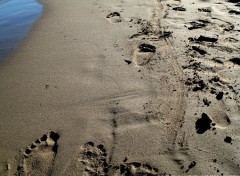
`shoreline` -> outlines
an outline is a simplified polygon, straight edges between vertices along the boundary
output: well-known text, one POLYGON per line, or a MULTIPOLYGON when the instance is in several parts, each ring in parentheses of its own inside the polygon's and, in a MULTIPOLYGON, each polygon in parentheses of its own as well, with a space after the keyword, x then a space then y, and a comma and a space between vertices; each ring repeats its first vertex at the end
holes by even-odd
POLYGON ((26 2, 16 1, 12 1, 6 2, 1 5, 1 9, 4 9, 1 13, 2 17, 1 18, 1 24, 0 24, 2 27, 1 32, 2 46, 0 56, 0 61, 1 61, 5 60, 8 55, 12 53, 17 48, 18 48, 21 43, 22 40, 24 39, 34 23, 38 19, 41 17, 42 8, 42 4, 38 1, 33 0, 31 1, 26 2))
POLYGON ((238 82, 239 65, 232 62, 238 63, 239 47, 236 42, 240 36, 234 37, 238 29, 237 25, 232 30, 230 18, 238 20, 238 16, 230 14, 225 7, 233 8, 234 3, 226 2, 219 4, 212 2, 199 2, 195 4, 184 0, 175 2, 169 1, 160 2, 156 0, 139 2, 135 0, 131 2, 123 2, 106 0, 102 2, 94 0, 80 2, 75 0, 65 2, 40 0, 44 7, 44 11, 40 19, 36 21, 20 46, 0 64, 0 103, 1 129, 0 138, 2 142, 0 146, 1 160, 0 173, 11 175, 18 173, 37 175, 41 173, 53 175, 99 174, 118 175, 143 173, 152 175, 163 174, 238 174, 239 158, 239 117, 238 82), (36 161, 41 162, 36 169, 30 166, 36 161), (211 12, 201 12, 198 8, 211 10, 211 12), (88 156, 89 151, 92 155, 88 156))

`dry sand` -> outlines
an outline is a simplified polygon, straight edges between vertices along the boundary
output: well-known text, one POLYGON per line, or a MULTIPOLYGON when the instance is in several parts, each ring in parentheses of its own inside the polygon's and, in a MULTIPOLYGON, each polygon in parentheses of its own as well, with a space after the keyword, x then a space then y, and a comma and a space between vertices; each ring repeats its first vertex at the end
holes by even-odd
POLYGON ((83 176, 104 175, 116 176, 176 174, 184 175, 193 174, 212 174, 221 175, 240 174, 240 124, 239 79, 240 70, 239 41, 240 21, 238 0, 229 2, 225 0, 167 0, 163 1, 157 0, 130 1, 118 0, 50 0, 41 0, 45 7, 44 15, 35 25, 20 47, 0 65, 0 169, 0 175, 26 175, 83 176))

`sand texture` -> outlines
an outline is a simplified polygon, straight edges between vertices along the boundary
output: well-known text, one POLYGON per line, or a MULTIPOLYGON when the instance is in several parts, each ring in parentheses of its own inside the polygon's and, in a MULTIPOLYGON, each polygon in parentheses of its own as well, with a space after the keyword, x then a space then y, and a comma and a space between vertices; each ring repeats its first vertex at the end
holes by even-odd
POLYGON ((174 174, 185 175, 240 175, 240 103, 239 98, 240 76, 240 2, 235 0, 132 0, 41 0, 45 7, 44 15, 34 26, 19 48, 0 64, 0 169, 0 175, 7 176, 17 175, 26 176, 155 176, 174 174))

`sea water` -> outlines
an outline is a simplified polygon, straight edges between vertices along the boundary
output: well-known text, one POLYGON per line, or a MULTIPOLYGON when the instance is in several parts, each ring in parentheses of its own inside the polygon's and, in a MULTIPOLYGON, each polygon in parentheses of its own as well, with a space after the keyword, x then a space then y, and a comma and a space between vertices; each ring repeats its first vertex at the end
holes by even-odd
POLYGON ((41 16, 43 9, 43 5, 38 2, 39 1, 33 0, 0 0, 0 61, 16 48, 24 37, 29 31, 34 22, 41 16))

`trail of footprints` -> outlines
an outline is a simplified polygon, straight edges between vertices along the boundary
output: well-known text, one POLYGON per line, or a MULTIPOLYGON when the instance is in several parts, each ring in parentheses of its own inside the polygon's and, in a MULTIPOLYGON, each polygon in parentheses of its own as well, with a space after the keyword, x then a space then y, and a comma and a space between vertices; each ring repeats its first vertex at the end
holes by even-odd
MULTIPOLYGON (((214 68, 210 66, 210 68, 204 67, 205 61, 200 59, 205 59, 204 57, 210 58, 210 54, 213 50, 217 50, 228 53, 228 52, 232 54, 237 51, 233 48, 231 48, 219 45, 220 41, 219 40, 219 36, 215 35, 201 35, 194 38, 190 37, 188 40, 190 44, 196 44, 191 46, 190 50, 195 51, 190 53, 186 52, 192 58, 186 68, 184 65, 183 69, 189 69, 193 70, 193 75, 188 75, 191 76, 187 79, 185 84, 191 87, 193 91, 198 92, 196 91, 201 91, 215 95, 216 100, 220 101, 226 98, 231 98, 231 96, 227 97, 230 91, 228 87, 228 83, 222 80, 222 78, 217 74, 218 70, 214 70, 214 68), (213 76, 207 79, 206 81, 206 77, 204 71, 213 71, 213 76), (207 49, 211 49, 208 53, 207 49), (199 58, 199 60, 195 59, 199 58)), ((213 24, 208 20, 199 20, 190 22, 190 26, 188 26, 189 31, 190 30, 202 28, 206 28, 209 24, 213 24)), ((227 32, 233 30, 234 26, 230 23, 226 22, 221 22, 223 23, 217 27, 222 27, 223 31, 227 32)), ((230 124, 230 121, 227 115, 222 114, 217 118, 223 118, 222 121, 226 121, 226 124, 230 124)), ((218 64, 225 64, 221 61, 214 60, 212 61, 208 61, 218 64)), ((208 105, 206 106, 211 106, 207 99, 203 103, 208 105)), ((234 63, 237 58, 232 58, 228 60, 234 63)), ((201 128, 205 128, 203 124, 201 128)), ((199 118, 196 123, 196 125, 199 121, 199 118)), ((203 113, 203 117, 204 115, 206 113, 203 113)), ((199 132, 199 130, 196 131, 199 132)))
MULTIPOLYGON (((231 62, 236 65, 239 65, 240 58, 236 57, 229 57, 229 55, 239 55, 239 49, 233 44, 239 41, 236 38, 232 37, 238 30, 235 29, 236 25, 224 20, 211 16, 212 8, 199 8, 193 13, 199 13, 200 18, 194 21, 190 21, 184 24, 184 26, 189 32, 189 36, 196 34, 190 32, 194 30, 199 30, 199 31, 200 35, 194 37, 190 37, 185 41, 187 50, 185 54, 189 59, 187 64, 182 66, 183 70, 186 75, 185 85, 186 85, 194 92, 203 92, 214 95, 219 104, 224 104, 225 99, 234 99, 234 92, 230 89, 233 87, 218 74, 219 70, 222 70, 225 63, 231 62), (215 58, 211 58, 211 53, 218 53, 219 57, 215 58), (219 33, 223 36, 214 35, 215 32, 219 33), (230 45, 225 45, 226 40, 230 45), (222 36, 227 38, 223 41, 222 36), (224 57, 228 57, 227 61, 224 57), (209 77, 209 72, 211 73, 209 77)), ((183 18, 187 21, 188 17, 184 15, 185 11, 191 10, 185 8, 181 5, 181 1, 175 2, 166 1, 164 5, 168 7, 166 12, 165 21, 171 20, 168 14, 176 14, 172 11, 180 11, 183 18)), ((223 120, 219 120, 225 125, 232 123, 226 114, 220 112, 217 118, 223 120)), ((207 99, 203 100, 204 104, 208 107, 214 105, 207 99)), ((219 110, 222 111, 223 107, 222 107, 216 103, 214 106, 219 106, 219 110)), ((235 1, 227 1, 229 2, 239 4, 239 2, 235 1)), ((234 13, 230 9, 229 14, 234 13)), ((183 22, 180 20, 179 24, 183 22)), ((185 31, 187 30, 181 29, 185 31)))
MULTIPOLYGON (((80 151, 78 155, 74 160, 74 168, 71 167, 64 175, 67 176, 67 175, 96 176, 146 176, 162 176, 167 174, 165 173, 161 173, 158 168, 156 168, 147 163, 133 162, 129 162, 127 157, 119 164, 114 166, 108 163, 108 155, 105 146, 101 144, 97 145, 93 142, 88 142, 80 147, 80 151)), ((57 142, 60 137, 58 133, 51 131, 40 138, 27 147, 23 155, 23 162, 19 166, 16 175, 23 176, 31 175, 38 176, 52 176, 53 170, 54 160, 57 154, 57 142)), ((189 166, 186 173, 197 164, 194 160, 189 166)), ((231 144, 232 138, 227 135, 224 141, 231 144)), ((210 118, 205 114, 203 114, 204 118, 210 118)))
MULTIPOLYGON (((108 160, 108 154, 105 146, 101 144, 97 145, 93 142, 89 142, 81 146, 78 156, 72 161, 70 169, 67 169, 64 175, 99 176, 105 176, 109 175, 118 176, 157 176, 162 175, 165 173, 160 173, 158 169, 148 164, 136 162, 129 162, 126 157, 121 164, 115 165, 110 164, 108 160)), ((51 131, 34 142, 26 148, 16 174, 20 176, 31 175, 52 175, 54 162, 57 153, 59 134, 53 131, 51 131)), ((198 71, 202 71, 201 62, 192 59, 187 66, 183 66, 183 69, 190 69, 194 70, 193 77, 189 77, 186 81, 186 85, 191 87, 193 91, 203 91, 209 90, 209 93, 216 94, 216 100, 222 100, 225 95, 222 91, 216 90, 213 86, 208 89, 208 85, 222 80, 213 78, 208 84, 202 79, 198 71)), ((187 48, 190 50, 185 53, 190 56, 199 58, 208 54, 207 48, 211 48, 229 51, 235 51, 235 49, 220 47, 215 45, 218 40, 218 36, 210 35, 211 36, 201 35, 195 38, 191 37, 187 39, 191 45, 187 48)), ((189 30, 203 29, 208 30, 215 28, 222 28, 222 31, 234 31, 234 26, 230 23, 221 21, 216 19, 206 20, 199 19, 185 24, 185 27, 189 30)), ((141 66, 148 64, 150 60, 156 52, 156 48, 154 45, 147 43, 142 43, 134 50, 133 59, 136 65, 141 66)), ((156 38, 155 32, 152 27, 151 23, 140 20, 133 23, 142 25, 142 28, 140 32, 130 37, 131 39, 147 37, 151 40, 161 40, 172 36, 170 31, 163 31, 158 33, 156 38)), ((202 113, 201 118, 197 119, 195 126, 197 134, 201 134, 212 128, 214 129, 216 124, 208 114, 202 113)), ((105 17, 111 23, 118 23, 123 20, 119 12, 111 12, 105 17)), ((167 6, 171 7, 170 10, 184 12, 188 10, 178 4, 174 6, 167 4, 167 6)), ((234 57, 228 60, 237 65, 240 65, 240 58, 234 57)), ((200 8, 197 10, 201 13, 211 13, 211 9, 207 8, 200 8)), ((224 142, 232 144, 233 139, 229 136, 225 137, 224 142)), ((211 102, 207 99, 203 99, 203 104, 206 106, 211 106, 211 102)), ((213 59, 214 63, 221 64, 225 63, 221 59, 218 61, 213 59)), ((238 11, 229 10, 229 13, 238 14, 238 11)), ((228 41, 237 42, 234 38, 228 41)), ((230 120, 226 118, 227 123, 230 123, 230 120)))
MULTIPOLYGON (((148 42, 144 43, 143 42, 139 44, 134 51, 133 55, 133 62, 138 66, 143 66, 148 64, 156 52, 156 47, 148 42)), ((146 36, 150 36, 153 35, 154 37, 155 30, 154 32, 153 26, 151 23, 145 20, 140 19, 136 20, 131 19, 130 22, 135 24, 139 24, 141 27, 141 31, 136 34, 132 35, 129 39, 134 39, 138 38, 140 39, 146 36)), ((122 18, 120 13, 118 12, 110 12, 106 17, 107 20, 111 23, 117 23, 122 22, 123 18, 122 18)), ((160 35, 158 40, 161 39, 165 38, 168 34, 169 37, 171 34, 172 33, 162 33, 162 35, 160 35)), ((132 61, 124 60, 126 61, 129 65, 132 61)))
MULTIPOLYGON (((128 162, 127 158, 120 164, 113 166, 108 160, 107 152, 103 144, 96 145, 92 142, 89 142, 81 147, 78 157, 74 161, 76 166, 71 171, 67 171, 66 175, 73 175, 71 173, 89 176, 93 175, 100 176, 114 175, 115 176, 153 176, 162 175, 165 173, 159 173, 159 170, 148 164, 133 162, 128 162)), ((185 83, 191 88, 193 92, 204 91, 208 91, 215 96, 217 101, 221 101, 226 96, 226 91, 220 88, 216 89, 216 85, 227 84, 218 76, 213 76, 208 83, 199 74, 199 72, 204 70, 202 63, 192 58, 187 66, 183 66, 183 70, 187 70, 189 69, 194 70, 193 76, 189 75, 189 76, 185 83)), ((219 50, 230 53, 234 51, 237 53, 236 49, 225 46, 218 45, 219 36, 215 35, 204 35, 206 34, 195 37, 190 37, 187 39, 189 44, 187 48, 186 55, 190 56, 193 58, 201 58, 209 54, 208 49, 219 50)), ((208 31, 216 31, 220 30, 223 32, 227 32, 231 33, 234 32, 234 27, 231 23, 212 18, 210 19, 199 19, 195 21, 191 21, 185 24, 185 27, 190 31, 198 29, 202 29, 208 31)), ((157 32, 153 29, 153 25, 147 21, 139 19, 130 21, 133 23, 141 25, 141 30, 129 38, 131 40, 137 39, 141 41, 146 38, 150 41, 166 40, 168 38, 172 37, 172 32, 168 31, 163 31, 157 32)), ((157 50, 155 46, 148 42, 140 43, 134 51, 133 56, 133 62, 138 66, 143 66, 148 64, 157 50)), ((218 120, 206 113, 202 113, 201 117, 197 119, 195 126, 197 134, 202 134, 211 129, 215 130, 217 125, 216 122, 218 120)), ((105 17, 111 23, 118 23, 123 20, 119 12, 111 12, 105 17)), ((179 4, 172 6, 168 4, 170 10, 182 12, 184 13, 187 9, 179 4)), ((221 115, 220 111, 220 115, 223 119, 224 125, 228 126, 231 122, 226 114, 221 115)), ((198 8, 198 13, 211 13, 211 8, 198 8)), ((214 64, 222 64, 225 62, 220 59, 214 58, 210 61, 214 64)), ((240 59, 236 57, 228 60, 237 65, 240 65, 240 59)), ((206 98, 203 101, 203 105, 209 107, 213 103, 206 98)), ((232 144, 233 139, 229 136, 225 137, 224 142, 232 144)), ((195 167, 196 163, 197 162, 193 161, 186 172, 195 167)), ((239 42, 235 39, 230 37, 227 41, 234 43, 239 42)), ((130 65, 132 61, 125 61, 130 65)), ((166 18, 168 13, 166 12, 166 18)))
MULTIPOLYGON (((185 43, 187 49, 184 55, 187 59, 188 64, 182 65, 183 70, 186 75, 185 85, 193 92, 204 92, 208 97, 203 98, 202 101, 203 106, 210 108, 205 108, 207 112, 202 112, 200 117, 196 121, 195 125, 196 133, 201 135, 211 129, 216 132, 216 127, 224 128, 230 125, 231 121, 227 114, 223 110, 227 99, 234 101, 239 102, 235 88, 236 89, 237 85, 231 85, 231 83, 223 79, 219 73, 223 68, 223 65, 231 63, 239 67, 240 63, 240 58, 235 56, 239 55, 239 46, 235 45, 240 41, 233 36, 239 31, 233 23, 213 17, 211 13, 215 10, 214 7, 203 7, 195 9, 197 14, 198 12, 201 18, 194 20, 187 21, 187 16, 184 17, 185 21, 183 31, 189 31, 189 37, 185 39, 185 43), (199 31, 197 36, 191 36, 193 30, 199 30, 199 31), (213 106, 217 109, 216 112, 209 110, 213 106), (211 53, 218 56, 212 59, 211 53), (213 34, 216 32, 221 34, 221 36, 213 34)), ((136 20, 137 19, 130 21, 133 23, 138 24, 142 27, 140 31, 129 38, 131 40, 138 40, 142 41, 146 39, 149 41, 154 41, 165 40, 170 37, 172 37, 172 32, 168 31, 155 31, 152 23, 142 19, 136 20)), ((133 53, 133 62, 138 66, 142 66, 146 65, 150 62, 156 51, 156 47, 149 43, 140 43, 133 53)), ((168 6, 164 18, 167 21, 172 19, 167 17, 171 13, 176 13, 183 14, 190 9, 181 6, 181 1, 164 1, 163 5, 168 6)), ((229 8, 229 15, 239 15, 239 11, 229 8)), ((222 141, 232 144, 233 139, 229 136, 228 136, 222 141)), ((239 6, 239 2, 230 0, 227 2, 235 3, 235 6, 239 6)), ((128 165, 123 165, 118 168, 129 168, 128 165)))
MULTIPOLYGON (((239 45, 235 44, 240 41, 237 38, 239 30, 238 23, 233 21, 229 22, 226 20, 228 17, 223 20, 212 16, 212 11, 216 10, 215 7, 200 8, 196 9, 199 13, 199 19, 186 21, 189 19, 184 13, 189 10, 193 10, 194 8, 190 9, 184 8, 180 5, 181 1, 177 4, 169 5, 170 1, 166 1, 165 5, 170 7, 166 13, 166 21, 171 21, 171 17, 167 18, 170 13, 175 14, 171 10, 183 12, 179 13, 184 20, 179 20, 179 24, 185 26, 181 30, 188 33, 189 37, 182 40, 186 45, 187 51, 183 54, 184 58, 189 58, 181 65, 186 76, 185 85, 189 87, 189 91, 192 91, 194 95, 200 99, 199 105, 201 113, 195 124, 196 133, 200 135, 210 130, 211 130, 216 134, 216 128, 226 129, 227 126, 231 124, 231 120, 229 116, 234 109, 228 106, 226 102, 230 102, 233 104, 238 104, 238 110, 239 108, 239 102, 238 85, 236 82, 234 77, 227 79, 221 76, 226 72, 231 72, 231 69, 239 69, 240 62, 239 53, 239 45), (218 57, 213 58, 212 54, 218 57), (213 34, 215 33, 221 34, 219 35, 221 36, 213 34), (196 30, 198 32, 191 32, 196 30)), ((226 5, 226 1, 219 1, 218 5, 225 5, 227 10, 229 14, 226 13, 226 16, 231 15, 239 15, 238 11, 231 9, 233 7, 227 7, 229 4, 226 5)), ((233 144, 234 139, 230 136, 226 135, 226 137, 221 141, 229 144, 233 144)), ((227 2, 235 3, 235 6, 239 6, 239 1, 230 0, 227 2)), ((217 6, 215 1, 209 3, 213 3, 212 6, 217 6)), ((216 172, 220 172, 218 168, 216 172)))
MULTIPOLYGON (((160 175, 159 170, 149 164, 145 164, 137 162, 128 162, 127 156, 121 164, 113 166, 108 160, 108 154, 105 146, 101 144, 97 145, 93 142, 88 142, 81 146, 78 155, 73 159, 68 168, 63 175, 66 176, 80 175, 83 176, 128 176, 156 176, 160 175)), ((57 142, 60 137, 58 133, 52 131, 44 135, 40 138, 27 147, 21 156, 21 160, 17 171, 14 175, 23 176, 51 176, 53 173, 53 169, 55 158, 57 154, 58 145, 57 142)))

